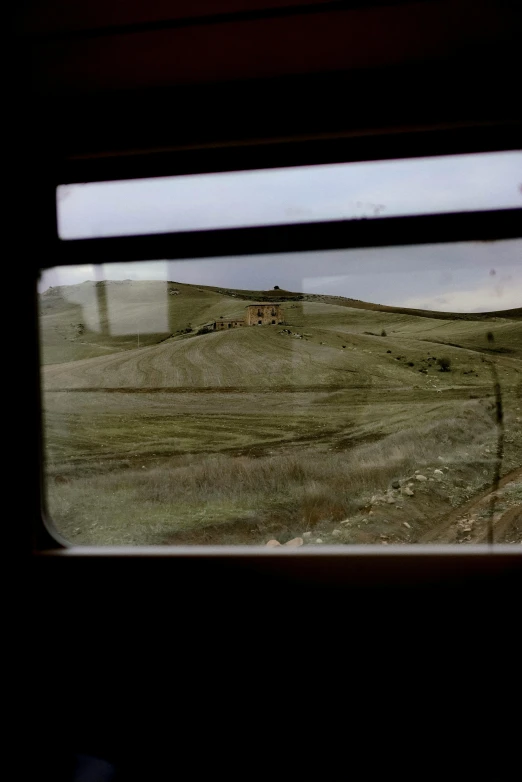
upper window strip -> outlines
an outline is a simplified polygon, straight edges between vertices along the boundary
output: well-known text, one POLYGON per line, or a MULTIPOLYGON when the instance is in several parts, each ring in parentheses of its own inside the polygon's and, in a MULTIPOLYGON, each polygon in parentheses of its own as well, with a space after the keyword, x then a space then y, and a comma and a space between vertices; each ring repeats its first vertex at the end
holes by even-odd
POLYGON ((320 222, 324 221, 506 209, 522 206, 522 151, 500 152, 380 161, 334 164, 91 183, 60 185, 57 189, 58 235, 63 240, 156 234, 172 232, 320 222))

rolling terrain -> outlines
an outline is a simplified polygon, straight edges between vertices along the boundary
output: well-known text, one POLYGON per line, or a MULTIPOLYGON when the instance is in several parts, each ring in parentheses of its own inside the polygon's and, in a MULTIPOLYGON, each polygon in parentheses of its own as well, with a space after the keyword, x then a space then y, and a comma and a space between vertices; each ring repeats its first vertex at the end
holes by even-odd
MULTIPOLYGON (((516 472, 522 465, 522 309, 488 315, 429 313, 285 291, 245 291, 159 282, 102 282, 52 288, 40 297, 48 507, 57 529, 69 540, 80 543, 262 543, 299 537, 304 543, 377 543, 455 540, 457 526, 443 522, 490 485, 495 471, 516 476, 502 495, 508 503, 502 516, 503 541, 520 538, 520 475, 516 472), (285 324, 205 333, 214 319, 240 318, 251 301, 273 299, 283 302, 285 324), (497 388, 501 393, 503 424, 496 419, 497 388)), ((484 528, 477 521, 476 540, 484 538, 484 528)))

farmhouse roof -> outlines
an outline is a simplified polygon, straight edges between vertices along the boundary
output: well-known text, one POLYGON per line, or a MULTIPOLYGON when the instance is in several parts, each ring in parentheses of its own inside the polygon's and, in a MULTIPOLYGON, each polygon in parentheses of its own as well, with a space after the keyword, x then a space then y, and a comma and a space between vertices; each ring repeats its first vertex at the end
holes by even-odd
POLYGON ((267 306, 272 306, 276 305, 279 306, 284 302, 272 301, 262 301, 258 302, 251 302, 250 304, 246 305, 246 308, 250 307, 267 306))

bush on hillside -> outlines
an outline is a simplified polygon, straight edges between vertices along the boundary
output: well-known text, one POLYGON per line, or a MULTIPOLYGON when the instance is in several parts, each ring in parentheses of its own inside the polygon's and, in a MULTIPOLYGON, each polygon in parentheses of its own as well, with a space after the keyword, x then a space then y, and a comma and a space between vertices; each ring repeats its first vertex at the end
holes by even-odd
POLYGON ((440 368, 441 373, 442 372, 446 372, 450 371, 451 364, 451 360, 447 357, 442 357, 438 359, 437 363, 440 368))

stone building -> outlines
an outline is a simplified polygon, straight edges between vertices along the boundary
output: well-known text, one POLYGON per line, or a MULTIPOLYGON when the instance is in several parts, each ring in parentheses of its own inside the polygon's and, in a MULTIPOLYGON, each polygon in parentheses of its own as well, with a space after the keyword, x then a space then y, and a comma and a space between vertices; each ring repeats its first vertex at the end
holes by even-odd
POLYGON ((237 328, 245 325, 245 321, 241 319, 221 319, 215 322, 213 325, 214 330, 221 330, 233 328, 237 328))
POLYGON ((247 326, 258 325, 274 325, 283 323, 284 319, 283 309, 280 304, 270 303, 260 303, 247 306, 246 311, 245 323, 247 326))
POLYGON ((273 303, 260 303, 247 306, 245 319, 236 318, 232 319, 220 319, 215 321, 212 328, 216 331, 236 328, 244 326, 265 325, 276 325, 284 322, 284 315, 282 305, 273 303))

